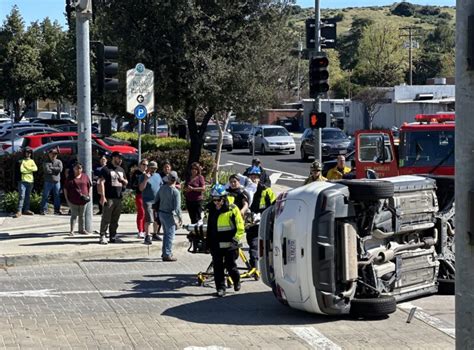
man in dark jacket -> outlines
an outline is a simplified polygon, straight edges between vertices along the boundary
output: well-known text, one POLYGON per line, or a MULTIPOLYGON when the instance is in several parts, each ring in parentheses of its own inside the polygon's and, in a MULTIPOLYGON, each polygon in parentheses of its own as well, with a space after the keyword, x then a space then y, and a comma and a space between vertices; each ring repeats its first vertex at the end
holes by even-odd
POLYGON ((249 177, 250 171, 253 167, 258 167, 260 170, 260 182, 266 186, 267 187, 271 187, 271 182, 270 178, 264 169, 261 165, 261 162, 259 158, 254 158, 252 161, 252 165, 246 169, 243 175, 249 177))
POLYGON ((43 163, 43 168, 44 182, 43 189, 42 198, 40 206, 41 209, 40 214, 43 215, 47 214, 48 208, 48 199, 51 192, 53 190, 54 204, 54 213, 57 215, 61 215, 60 207, 61 203, 60 194, 60 187, 61 174, 63 169, 63 165, 61 160, 57 159, 58 151, 54 148, 49 151, 47 159, 43 163))

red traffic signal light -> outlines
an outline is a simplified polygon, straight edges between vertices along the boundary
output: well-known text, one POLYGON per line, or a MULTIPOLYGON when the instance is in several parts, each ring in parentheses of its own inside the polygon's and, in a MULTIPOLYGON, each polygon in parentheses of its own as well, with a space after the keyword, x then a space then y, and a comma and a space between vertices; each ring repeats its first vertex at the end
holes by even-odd
POLYGON ((312 111, 309 115, 309 127, 312 129, 317 129, 326 127, 326 113, 322 112, 320 112, 312 111))

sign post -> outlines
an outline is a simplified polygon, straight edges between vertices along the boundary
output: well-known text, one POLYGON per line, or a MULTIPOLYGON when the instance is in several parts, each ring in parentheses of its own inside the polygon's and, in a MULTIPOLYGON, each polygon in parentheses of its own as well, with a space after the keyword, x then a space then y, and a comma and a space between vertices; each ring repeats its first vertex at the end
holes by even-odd
POLYGON ((150 113, 154 111, 154 73, 152 70, 146 69, 142 63, 138 63, 135 68, 127 71, 127 105, 126 105, 128 113, 133 114, 138 121, 138 142, 139 164, 141 161, 141 146, 142 120, 150 113))

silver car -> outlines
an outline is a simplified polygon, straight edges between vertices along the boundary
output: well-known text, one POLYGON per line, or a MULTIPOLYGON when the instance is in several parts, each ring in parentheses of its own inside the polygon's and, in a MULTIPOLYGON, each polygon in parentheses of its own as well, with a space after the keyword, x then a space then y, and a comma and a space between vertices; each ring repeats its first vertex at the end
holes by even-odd
POLYGON ((296 149, 296 145, 293 138, 284 127, 275 125, 259 125, 254 128, 249 138, 249 151, 251 154, 255 151, 264 154, 268 152, 289 152, 290 154, 294 154, 296 149))
MULTIPOLYGON (((219 132, 217 124, 208 124, 205 132, 203 137, 204 141, 203 147, 207 149, 215 149, 217 146, 219 136, 219 132)), ((228 132, 224 131, 222 148, 232 152, 233 149, 233 139, 232 135, 228 132)))

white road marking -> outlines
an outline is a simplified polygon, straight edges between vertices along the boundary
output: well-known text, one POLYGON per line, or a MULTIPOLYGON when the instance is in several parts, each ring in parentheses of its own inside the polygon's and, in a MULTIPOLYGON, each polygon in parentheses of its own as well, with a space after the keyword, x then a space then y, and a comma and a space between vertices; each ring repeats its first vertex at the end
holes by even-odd
POLYGON ((306 180, 303 178, 293 178, 281 176, 279 179, 279 180, 284 181, 292 181, 299 182, 303 182, 306 180))
POLYGON ((227 167, 232 166, 235 164, 231 163, 228 162, 224 164, 220 164, 219 167, 219 168, 223 167, 227 167))
POLYGON ((230 348, 218 346, 214 346, 215 345, 211 346, 204 347, 190 346, 183 349, 185 350, 230 350, 230 348))
MULTIPOLYGON (((285 174, 296 178, 301 178, 305 179, 307 177, 302 175, 286 172, 279 170, 267 168, 263 168, 267 171, 271 171, 272 172, 285 174)), ((241 165, 247 167, 250 165, 246 163, 244 163, 233 161, 229 161, 226 163, 233 163, 231 164, 241 165)))
POLYGON ((451 325, 446 322, 431 315, 426 312, 420 307, 409 302, 397 304, 399 308, 409 313, 412 308, 416 308, 415 312, 414 317, 423 322, 437 329, 451 337, 455 339, 455 328, 451 325))
POLYGON ((136 293, 154 291, 159 291, 158 289, 154 289, 126 290, 85 290, 63 291, 57 291, 54 289, 42 289, 40 290, 32 290, 16 291, 0 292, 0 298, 5 297, 25 297, 42 298, 59 297, 65 295, 90 294, 108 294, 131 293, 136 293))
POLYGON ((271 183, 274 184, 277 182, 280 177, 281 177, 282 173, 274 173, 269 176, 270 178, 271 183))
POLYGON ((313 327, 291 327, 291 329, 295 334, 306 342, 313 349, 336 350, 342 349, 338 345, 333 342, 313 327))

